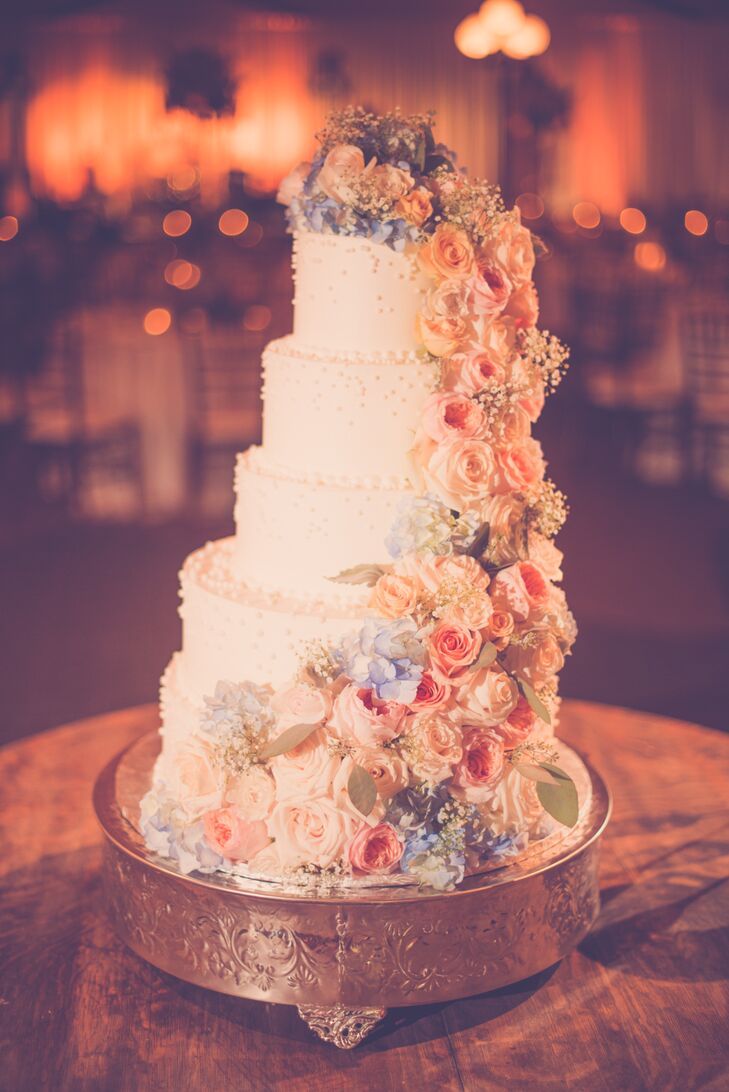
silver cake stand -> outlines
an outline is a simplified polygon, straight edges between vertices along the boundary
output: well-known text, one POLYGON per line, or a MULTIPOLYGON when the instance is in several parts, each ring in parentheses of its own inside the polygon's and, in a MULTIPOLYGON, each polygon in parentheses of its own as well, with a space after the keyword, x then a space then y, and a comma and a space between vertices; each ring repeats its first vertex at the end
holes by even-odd
POLYGON ((610 816, 611 797, 599 774, 562 745, 580 765, 584 788, 591 789, 590 804, 577 827, 556 844, 538 847, 518 862, 466 880, 456 891, 441 893, 404 886, 332 890, 322 894, 286 889, 277 884, 218 875, 182 875, 170 864, 148 851, 134 823, 139 801, 150 784, 152 768, 159 748, 158 734, 151 731, 118 755, 100 774, 94 789, 94 807, 104 833, 104 886, 111 916, 121 938, 138 955, 164 971, 193 984, 243 998, 298 1006, 299 1015, 322 1039, 344 1049, 358 1045, 390 1008, 449 1001, 502 987, 545 970, 574 948, 589 930, 599 912, 598 844, 610 816))

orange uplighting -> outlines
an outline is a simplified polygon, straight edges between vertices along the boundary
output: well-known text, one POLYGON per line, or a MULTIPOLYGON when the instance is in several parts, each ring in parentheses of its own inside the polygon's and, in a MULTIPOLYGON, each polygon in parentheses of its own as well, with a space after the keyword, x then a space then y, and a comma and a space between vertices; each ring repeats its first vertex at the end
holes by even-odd
POLYGON ((245 329, 250 331, 259 332, 265 330, 271 322, 271 312, 269 308, 263 305, 252 305, 246 310, 243 322, 245 329))
POLYGON ((165 268, 164 273, 164 277, 167 283, 181 290, 187 290, 193 288, 199 283, 201 276, 201 271, 198 266, 185 260, 180 259, 176 259, 169 262, 165 268))
POLYGON ((247 229, 240 238, 240 245, 247 247, 252 247, 257 245, 261 240, 263 236, 263 228, 257 222, 251 221, 247 229))
POLYGON ((193 307, 183 315, 180 323, 183 333, 192 336, 201 334, 205 330, 207 323, 207 315, 204 309, 200 307, 193 307))
POLYGON ((581 201, 574 206, 572 215, 575 222, 579 227, 586 229, 594 229, 598 227, 600 223, 601 217, 600 211, 594 203, 586 201, 581 201))
POLYGON ((165 333, 170 327, 172 321, 170 312, 165 308, 153 308, 147 312, 144 318, 144 329, 147 334, 154 336, 158 336, 165 333))
POLYGON ((18 219, 14 216, 8 215, 0 218, 0 241, 5 242, 12 240, 18 234, 19 226, 18 219))
POLYGON ((507 37, 502 46, 503 53, 514 59, 523 59, 543 54, 547 49, 551 40, 551 35, 547 23, 539 16, 531 14, 524 21, 522 26, 514 33, 507 37))
POLYGON ((628 233, 637 235, 642 233, 646 227, 646 217, 642 211, 633 207, 629 207, 622 210, 619 217, 620 226, 628 233))
POLYGON ((483 23, 478 14, 472 14, 464 18, 457 26, 454 33, 454 40, 457 48, 465 56, 471 59, 481 59, 494 52, 498 49, 498 43, 483 23))
POLYGON ((704 213, 698 210, 688 210, 684 217, 684 225, 686 230, 691 234, 695 236, 701 236, 707 233, 708 227, 708 218, 704 213))
POLYGON ((218 226, 221 233, 227 236, 235 236, 240 235, 247 229, 249 222, 249 217, 244 211, 236 208, 230 208, 223 212, 219 219, 218 226))
POLYGON ((645 271, 654 272, 659 272, 665 268, 667 260, 666 251, 660 244, 655 242, 644 241, 636 244, 634 250, 634 260, 637 266, 645 271))
POLYGON ((178 209, 168 212, 165 216, 162 223, 163 230, 168 236, 177 237, 184 235, 190 228, 192 223, 192 219, 189 213, 184 210, 178 209))
POLYGON ((529 219, 538 219, 543 215, 545 207, 543 199, 537 194, 527 192, 519 195, 516 199, 515 203, 524 218, 529 219))

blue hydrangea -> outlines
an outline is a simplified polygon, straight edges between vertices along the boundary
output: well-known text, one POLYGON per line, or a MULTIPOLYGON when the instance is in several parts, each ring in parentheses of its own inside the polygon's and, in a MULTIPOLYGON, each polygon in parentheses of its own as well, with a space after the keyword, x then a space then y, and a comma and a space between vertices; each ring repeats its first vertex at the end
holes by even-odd
POLYGON ((201 821, 190 823, 185 815, 155 786, 141 801, 140 829, 146 845, 152 851, 175 862, 180 872, 186 875, 195 870, 210 872, 221 867, 225 860, 211 849, 204 837, 203 825, 201 821))
POLYGON ((219 681, 216 686, 214 696, 205 696, 201 724, 203 730, 215 736, 231 730, 242 730, 244 726, 255 729, 258 734, 274 726, 275 717, 270 705, 272 694, 270 688, 259 686, 250 682, 233 683, 228 681, 219 681))
POLYGON ((401 862, 403 872, 415 877, 421 885, 431 887, 437 890, 450 890, 463 880, 465 872, 465 856, 463 852, 446 847, 437 833, 416 835, 406 843, 401 862))
POLYGON ((339 652, 340 660, 344 673, 361 687, 374 690, 378 698, 407 704, 414 699, 422 676, 425 659, 425 647, 422 635, 416 623, 410 618, 402 618, 391 621, 378 618, 369 618, 358 633, 345 640, 339 652))
POLYGON ((427 835, 437 830, 437 817, 443 806, 450 797, 447 787, 441 783, 425 791, 409 788, 399 791, 388 803, 385 819, 398 830, 404 833, 418 831, 427 835))
POLYGON ((447 555, 457 551, 465 551, 472 543, 480 524, 478 516, 474 513, 455 514, 433 494, 404 499, 399 503, 397 518, 384 542, 391 557, 396 559, 414 552, 425 551, 438 555, 447 555))

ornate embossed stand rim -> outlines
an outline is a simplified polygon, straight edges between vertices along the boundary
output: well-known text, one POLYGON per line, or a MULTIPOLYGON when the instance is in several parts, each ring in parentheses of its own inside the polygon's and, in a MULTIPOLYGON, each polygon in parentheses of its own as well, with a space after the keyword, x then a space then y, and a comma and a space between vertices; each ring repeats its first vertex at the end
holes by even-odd
POLYGON ((111 916, 119 935, 134 952, 162 970, 191 983, 242 998, 296 1005, 302 1018, 323 1039, 345 1049, 359 1044, 391 1007, 443 1002, 492 990, 525 979, 554 964, 576 946, 592 926, 599 909, 598 864, 599 840, 609 819, 611 804, 608 790, 598 773, 585 762, 585 777, 592 790, 589 812, 562 842, 513 865, 468 879, 454 892, 421 892, 411 887, 368 888, 315 894, 286 891, 274 884, 223 876, 182 875, 147 850, 134 824, 136 806, 149 784, 158 746, 157 733, 149 733, 115 758, 100 774, 94 790, 94 806, 104 834, 104 885, 111 916))

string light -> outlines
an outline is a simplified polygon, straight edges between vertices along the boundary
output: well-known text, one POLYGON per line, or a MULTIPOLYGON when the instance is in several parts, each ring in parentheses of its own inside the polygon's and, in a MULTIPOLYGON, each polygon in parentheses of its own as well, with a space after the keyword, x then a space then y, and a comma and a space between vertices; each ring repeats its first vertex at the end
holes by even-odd
POLYGON ((619 217, 620 226, 628 233, 633 234, 640 234, 645 230, 647 221, 645 215, 640 209, 632 207, 627 207, 622 210, 619 217))
POLYGON ((242 234, 248 226, 249 222, 249 217, 244 211, 236 208, 231 208, 223 212, 220 217, 218 223, 219 230, 223 235, 230 236, 236 236, 242 234))
POLYGON ((168 212, 165 216, 162 223, 163 231, 168 235, 172 237, 178 237, 184 235, 190 228, 192 223, 192 219, 189 213, 184 210, 178 209, 168 212))
POLYGON ((153 308, 146 313, 143 325, 146 333, 153 336, 158 336, 165 333, 170 327, 172 321, 170 312, 164 308, 153 308))
POLYGON ((591 202, 583 201, 578 203, 574 206, 572 214, 575 222, 579 227, 586 229, 594 229, 599 226, 601 219, 601 215, 597 206, 591 202))
POLYGON ((686 212, 684 218, 684 225, 686 230, 691 234, 695 236, 701 236, 707 233, 708 227, 708 219, 703 212, 694 209, 686 212))
POLYGON ((19 223, 17 217, 10 215, 0 218, 0 242, 7 242, 11 240, 18 234, 19 228, 19 223))
POLYGON ((642 269, 649 272, 659 272, 666 267, 667 258, 665 249, 659 243, 647 241, 636 243, 634 250, 634 260, 637 266, 642 269))

